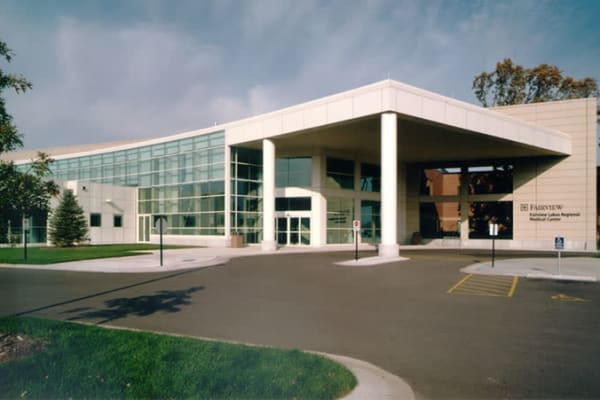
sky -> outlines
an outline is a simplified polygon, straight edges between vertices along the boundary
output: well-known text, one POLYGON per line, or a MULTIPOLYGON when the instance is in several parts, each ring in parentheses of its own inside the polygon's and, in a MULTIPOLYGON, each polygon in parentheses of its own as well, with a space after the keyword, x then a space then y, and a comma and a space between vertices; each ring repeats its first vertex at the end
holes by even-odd
POLYGON ((25 75, 33 84, 33 89, 22 95, 4 91, 8 109, 24 137, 25 149, 29 149, 158 137, 201 128, 263 113, 389 78, 477 105, 471 86, 474 75, 494 69, 495 63, 507 57, 526 67, 550 62, 577 79, 590 76, 600 80, 600 2, 592 0, 551 1, 535 0, 499 1, 419 0, 329 1, 307 0, 163 0, 63 0, 2 0, 0 7, 0 38, 16 53, 10 65, 0 61, 1 70, 25 75))

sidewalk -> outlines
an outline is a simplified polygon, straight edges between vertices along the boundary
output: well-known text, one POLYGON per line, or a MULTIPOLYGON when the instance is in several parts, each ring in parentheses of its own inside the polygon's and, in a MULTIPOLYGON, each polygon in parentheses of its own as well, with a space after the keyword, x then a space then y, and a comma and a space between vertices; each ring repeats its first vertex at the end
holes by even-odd
POLYGON ((520 258, 504 260, 496 260, 492 268, 491 261, 471 265, 461 269, 461 272, 469 273, 493 275, 507 275, 524 277, 532 279, 545 279, 560 280, 593 282, 600 281, 600 258, 588 257, 561 257, 559 270, 558 258, 520 258))
MULTIPOLYGON (((354 246, 338 245, 317 248, 307 247, 291 247, 281 248, 275 251, 263 251, 260 246, 249 246, 241 248, 208 248, 169 249, 163 251, 163 266, 160 265, 160 250, 153 250, 148 254, 133 256, 84 260, 44 265, 22 264, 0 264, 0 268, 38 269, 86 272, 117 273, 141 273, 164 272, 209 267, 223 264, 232 258, 258 255, 303 253, 308 252, 324 252, 347 251, 353 250, 354 246)), ((364 251, 375 250, 372 245, 361 245, 359 250, 364 251)))

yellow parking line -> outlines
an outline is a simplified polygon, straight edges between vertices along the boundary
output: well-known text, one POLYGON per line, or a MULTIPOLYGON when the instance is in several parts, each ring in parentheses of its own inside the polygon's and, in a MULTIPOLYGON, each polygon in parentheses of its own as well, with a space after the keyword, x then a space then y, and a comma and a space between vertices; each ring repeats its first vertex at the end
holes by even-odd
POLYGON ((456 284, 451 288, 449 289, 447 293, 450 294, 458 287, 472 276, 472 274, 469 274, 462 279, 456 284))
POLYGON ((512 297, 515 291, 517 285, 518 279, 518 277, 514 275, 512 285, 510 290, 508 294, 508 297, 512 297))
POLYGON ((498 285, 488 284, 487 282, 481 281, 475 281, 474 279, 470 279, 469 281, 465 283, 465 285, 474 287, 483 288, 481 289, 497 290, 505 292, 508 292, 511 287, 511 282, 507 282, 507 284, 502 285, 498 285))
POLYGON ((449 294, 464 294, 485 296, 506 297, 512 297, 515 292, 518 280, 518 277, 504 276, 500 277, 496 276, 478 275, 468 274, 446 292, 449 294))
POLYGON ((455 294, 475 295, 479 296, 498 297, 507 297, 505 293, 495 293, 478 290, 474 290, 466 288, 460 288, 453 293, 455 294))

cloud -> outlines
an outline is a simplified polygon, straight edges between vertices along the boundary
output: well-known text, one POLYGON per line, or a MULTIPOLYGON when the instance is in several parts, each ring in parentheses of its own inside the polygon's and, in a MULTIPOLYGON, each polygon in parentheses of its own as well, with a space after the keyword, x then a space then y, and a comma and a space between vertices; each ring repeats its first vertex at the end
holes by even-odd
POLYGON ((593 34, 597 29, 585 7, 552 2, 418 2, 406 0, 385 0, 364 2, 267 0, 243 2, 221 0, 213 2, 178 2, 176 6, 162 1, 140 2, 121 6, 119 19, 112 16, 105 8, 57 10, 49 9, 43 23, 39 24, 25 3, 15 2, 0 19, 0 33, 19 54, 12 66, 27 75, 34 83, 34 90, 24 95, 10 95, 8 103, 18 125, 25 133, 26 147, 37 147, 163 136, 172 133, 201 128, 272 110, 384 79, 388 77, 467 101, 474 101, 470 86, 474 74, 493 68, 495 62, 508 56, 525 66, 552 61, 573 75, 592 75, 600 56, 593 52, 593 34), (587 36, 578 38, 574 20, 587 30, 587 36))

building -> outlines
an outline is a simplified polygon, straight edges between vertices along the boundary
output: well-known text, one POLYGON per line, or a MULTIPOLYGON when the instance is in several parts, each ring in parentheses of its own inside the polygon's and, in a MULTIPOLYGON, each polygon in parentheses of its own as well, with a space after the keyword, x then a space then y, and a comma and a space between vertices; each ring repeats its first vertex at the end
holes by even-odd
MULTIPOLYGON (((246 243, 260 244, 266 251, 281 246, 319 246, 353 242, 352 220, 361 220, 360 241, 377 244, 380 256, 398 255, 398 246, 419 237, 423 243, 469 247, 489 246, 488 223, 499 224, 498 248, 552 248, 554 236, 565 236, 568 249, 596 250, 597 212, 596 154, 597 104, 593 98, 485 109, 387 79, 381 82, 254 117, 204 129, 148 140, 47 150, 55 160, 54 177, 73 189, 90 218, 91 241, 95 243, 130 242, 158 242, 156 223, 161 216, 167 220, 166 243, 229 246, 233 235, 242 235, 246 243)), ((9 154, 19 165, 28 163, 28 153, 9 154)))

